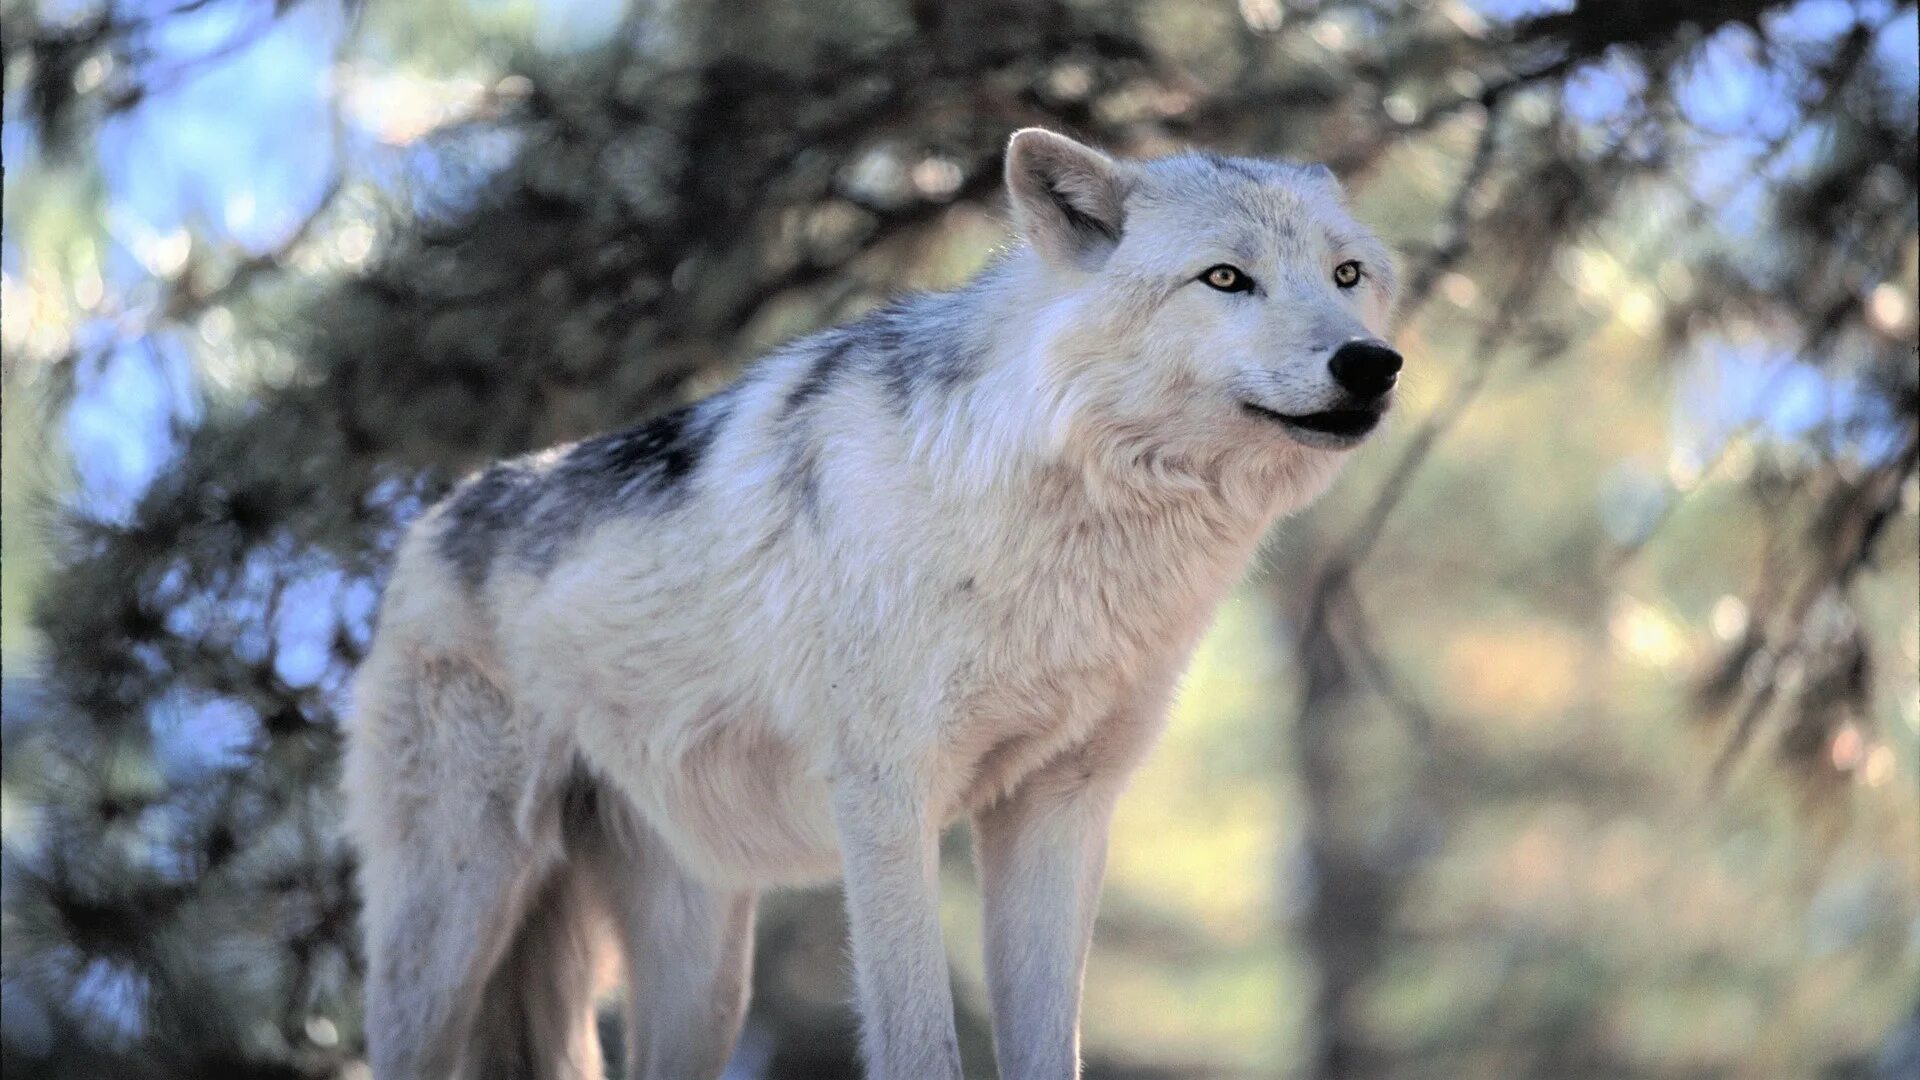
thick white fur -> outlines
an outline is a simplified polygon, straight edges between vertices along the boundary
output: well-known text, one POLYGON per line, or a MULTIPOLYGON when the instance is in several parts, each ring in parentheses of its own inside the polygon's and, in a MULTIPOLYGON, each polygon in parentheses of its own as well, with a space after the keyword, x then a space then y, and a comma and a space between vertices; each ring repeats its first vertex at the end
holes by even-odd
POLYGON ((819 513, 806 525, 770 495, 792 452, 777 417, 809 354, 797 346, 768 358, 749 378, 676 509, 600 519, 544 573, 501 563, 477 591, 462 582, 432 542, 446 509, 430 512, 403 543, 359 684, 346 773, 351 829, 363 855, 371 1057, 380 1080, 452 1075, 596 1076, 592 913, 611 917, 631 977, 632 1077, 711 1078, 721 1071, 744 1012, 754 894, 769 887, 844 879, 866 1060, 875 1080, 953 1080, 961 1075, 935 897, 938 835, 970 816, 982 879, 997 1057, 1006 1080, 1077 1076, 1079 996, 1114 798, 1155 737, 1190 650, 1271 523, 1327 486, 1343 453, 1246 410, 1245 400, 1291 415, 1332 407, 1328 354, 1345 339, 1382 336, 1393 298, 1387 253, 1346 214, 1325 171, 1267 165, 1256 175, 1198 156, 1147 164, 1112 161, 1056 135, 1016 134, 1008 164, 1022 246, 971 289, 986 360, 978 377, 900 408, 872 378, 837 378, 814 404, 819 513), (1193 280, 1215 263, 1236 264, 1262 284, 1259 294, 1225 295, 1193 280), (1368 266, 1359 289, 1336 289, 1330 270, 1350 258, 1368 266), (567 804, 581 772, 600 788, 585 811, 567 804), (1103 218, 1091 233, 1059 206, 1103 218))

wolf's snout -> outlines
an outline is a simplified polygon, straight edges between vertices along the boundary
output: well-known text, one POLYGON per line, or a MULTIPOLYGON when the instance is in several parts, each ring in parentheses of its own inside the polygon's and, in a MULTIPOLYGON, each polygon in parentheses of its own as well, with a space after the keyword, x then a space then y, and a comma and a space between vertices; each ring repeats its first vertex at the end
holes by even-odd
POLYGON ((1330 371, 1335 381, 1344 389, 1357 397, 1372 398, 1382 396, 1395 385, 1403 360, 1395 350, 1378 342, 1360 340, 1347 342, 1336 351, 1330 362, 1330 371))

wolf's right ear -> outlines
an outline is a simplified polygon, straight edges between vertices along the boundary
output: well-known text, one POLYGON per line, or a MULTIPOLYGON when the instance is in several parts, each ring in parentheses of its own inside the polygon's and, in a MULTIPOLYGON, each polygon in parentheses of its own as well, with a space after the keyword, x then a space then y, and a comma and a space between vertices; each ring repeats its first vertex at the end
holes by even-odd
POLYGON ((1327 165, 1320 163, 1308 163, 1300 166, 1301 177, 1311 183, 1317 184, 1330 191, 1337 197, 1344 197, 1344 188, 1336 174, 1327 165))
POLYGON ((1068 138, 1040 128, 1026 128, 1012 135, 1006 157, 1006 181, 1018 229, 1049 262, 1085 270, 1097 269, 1120 239, 1125 223, 1124 201, 1127 184, 1120 165, 1100 152, 1068 138))

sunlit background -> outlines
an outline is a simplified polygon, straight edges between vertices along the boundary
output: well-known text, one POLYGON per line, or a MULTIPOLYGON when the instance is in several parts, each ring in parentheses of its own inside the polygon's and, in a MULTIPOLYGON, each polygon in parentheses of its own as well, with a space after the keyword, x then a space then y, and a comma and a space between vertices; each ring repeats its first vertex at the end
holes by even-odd
MULTIPOLYGON (((1329 162, 1402 255, 1408 371, 1395 421, 1317 507, 1285 523, 1199 653, 1166 739, 1122 804, 1085 999, 1090 1078, 1920 1078, 1920 368, 1916 361, 1916 6, 1883 0, 1689 3, 872 0, 587 3, 582 0, 5 0, 4 473, 3 1067, 13 1077, 363 1077, 351 869, 333 795, 344 682, 364 645, 395 531, 461 472, 498 456, 625 424, 720 386, 759 350, 905 290, 961 281, 1006 240, 997 168, 1007 133, 1040 122, 1132 155, 1192 145, 1329 162)), ((853 1023, 837 894, 771 896, 738 1079, 853 1076, 853 1023)), ((973 871, 952 836, 946 914, 968 1068, 991 1076, 973 871)))

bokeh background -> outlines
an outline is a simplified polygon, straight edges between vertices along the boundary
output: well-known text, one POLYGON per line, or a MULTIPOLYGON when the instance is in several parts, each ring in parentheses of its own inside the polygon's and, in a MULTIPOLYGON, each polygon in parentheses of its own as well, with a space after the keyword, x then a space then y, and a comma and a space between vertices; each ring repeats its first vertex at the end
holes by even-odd
MULTIPOLYGON (((1916 364, 1916 6, 1887 0, 1703 0, 1694 3, 879 0, 5 0, 4 475, 4 950, 0 954, 0 1068, 17 1077, 362 1077, 355 904, 334 791, 345 680, 364 646, 395 532, 462 472, 495 457, 625 424, 720 386, 761 349, 910 289, 958 282, 1007 241, 997 171, 1009 131, 1041 123, 1134 155, 1187 145, 1327 161, 1404 257, 1407 376, 1398 417, 1320 504, 1286 523, 1201 650, 1165 742, 1123 803, 1085 1000, 1090 1078, 1920 1078, 1920 370, 1916 364)), ((750 1023, 732 1077, 855 1076, 839 899, 830 889, 768 898, 750 1023)), ((966 1058, 990 1076, 973 878, 958 836, 943 880, 966 1058)))

